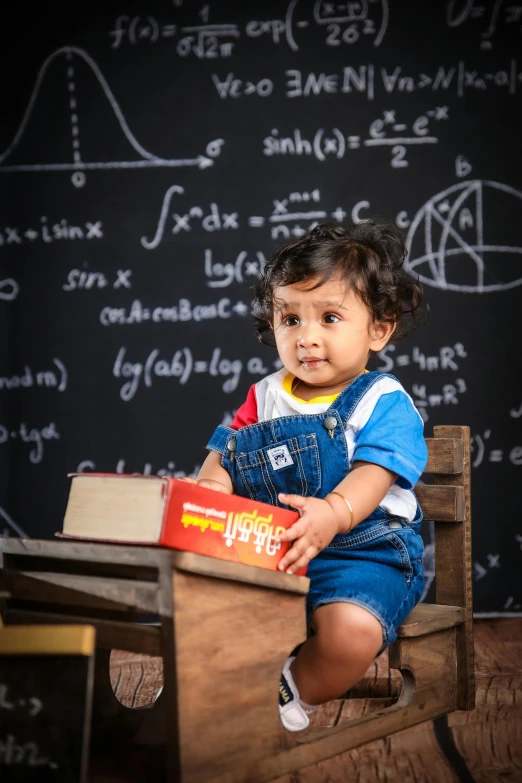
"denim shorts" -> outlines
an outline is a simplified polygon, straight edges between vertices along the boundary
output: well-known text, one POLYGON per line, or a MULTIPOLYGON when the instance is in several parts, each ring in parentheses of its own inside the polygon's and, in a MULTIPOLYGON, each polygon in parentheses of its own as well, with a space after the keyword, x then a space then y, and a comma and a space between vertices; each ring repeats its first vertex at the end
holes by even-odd
POLYGON ((379 507, 374 513, 348 533, 335 536, 330 545, 309 562, 306 575, 311 579, 307 602, 307 622, 310 631, 313 612, 322 605, 339 602, 354 603, 366 609, 378 619, 383 629, 383 644, 379 654, 397 638, 396 630, 420 599, 424 588, 424 576, 422 566, 423 541, 419 531, 422 517, 420 509, 414 521, 410 523, 398 517, 391 516, 379 507))

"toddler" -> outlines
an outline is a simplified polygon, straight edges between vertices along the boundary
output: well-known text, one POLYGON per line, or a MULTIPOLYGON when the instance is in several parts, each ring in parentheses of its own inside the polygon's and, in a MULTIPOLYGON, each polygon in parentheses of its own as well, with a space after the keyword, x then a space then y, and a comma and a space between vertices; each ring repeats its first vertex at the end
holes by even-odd
POLYGON ((307 601, 308 637, 286 660, 278 690, 281 721, 290 732, 306 729, 313 706, 340 696, 362 677, 375 657, 396 639, 396 630, 421 597, 424 581, 422 566, 421 511, 412 490, 424 469, 427 457, 422 419, 399 381, 392 375, 365 369, 371 353, 381 351, 389 341, 399 339, 414 322, 423 290, 403 269, 406 250, 403 236, 391 222, 375 218, 347 228, 324 223, 274 254, 255 293, 254 312, 257 334, 263 342, 274 340, 283 368, 252 385, 231 426, 220 425, 209 440, 207 456, 196 482, 214 489, 297 510, 301 518, 278 538, 293 543, 277 567, 290 574, 306 566, 311 585, 307 601))

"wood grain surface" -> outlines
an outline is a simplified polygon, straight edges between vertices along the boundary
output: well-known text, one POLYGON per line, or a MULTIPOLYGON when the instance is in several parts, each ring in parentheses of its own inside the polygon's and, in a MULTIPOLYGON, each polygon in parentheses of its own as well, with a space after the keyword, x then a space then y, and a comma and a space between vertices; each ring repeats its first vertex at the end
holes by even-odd
MULTIPOLYGON (((522 782, 522 618, 475 620, 475 669, 477 681, 477 705, 475 711, 454 713, 448 716, 446 725, 436 727, 430 721, 279 778, 276 783, 376 783, 382 781, 399 781, 403 783, 496 783, 500 780, 522 782)), ((361 682, 350 692, 356 699, 335 701, 320 710, 313 720, 323 725, 333 725, 349 716, 355 717, 391 704, 399 693, 401 677, 387 666, 387 655, 382 655, 370 668, 361 682)), ((117 696, 128 707, 144 707, 152 703, 162 684, 162 658, 114 651, 111 656, 111 680, 117 696)), ((162 783, 163 773, 159 748, 127 747, 111 749, 111 753, 92 760, 90 783, 134 783, 146 779, 152 783, 162 783)))

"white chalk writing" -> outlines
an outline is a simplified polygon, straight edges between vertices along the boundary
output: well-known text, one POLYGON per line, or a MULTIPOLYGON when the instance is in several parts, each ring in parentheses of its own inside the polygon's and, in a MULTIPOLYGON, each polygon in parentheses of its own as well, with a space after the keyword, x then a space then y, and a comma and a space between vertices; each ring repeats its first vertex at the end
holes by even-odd
MULTIPOLYGON (((107 472, 114 472, 118 474, 143 475, 156 475, 161 477, 166 476, 174 478, 182 478, 186 477, 197 478, 201 466, 197 463, 191 471, 176 468, 176 464, 173 460, 169 460, 166 467, 154 468, 152 462, 145 462, 142 468, 138 470, 128 467, 127 460, 122 458, 117 461, 114 471, 109 468, 107 472)), ((97 471, 97 466, 95 461, 91 459, 85 459, 80 462, 76 468, 76 472, 80 473, 97 471)))
POLYGON ((29 741, 24 743, 19 744, 14 734, 8 733, 4 738, 0 737, 0 765, 11 766, 48 767, 51 769, 57 769, 60 767, 50 757, 42 754, 36 742, 29 741))
POLYGON ((58 371, 58 374, 53 370, 33 370, 30 366, 25 365, 22 372, 10 376, 0 375, 0 390, 10 390, 36 387, 51 388, 61 392, 67 390, 68 375, 66 367, 60 359, 54 357, 53 362, 58 371))
MULTIPOLYGON (((214 348, 210 360, 201 360, 195 358, 191 349, 187 347, 176 350, 169 359, 160 358, 160 349, 153 349, 143 362, 136 362, 126 361, 127 347, 122 347, 119 351, 113 367, 113 377, 118 378, 130 378, 120 387, 120 398, 126 402, 134 398, 142 379, 145 387, 150 388, 155 380, 163 378, 175 379, 182 385, 186 383, 194 373, 205 373, 212 377, 226 378, 222 385, 223 392, 232 393, 237 387, 245 363, 239 359, 229 359, 222 356, 222 348, 214 348)), ((251 357, 246 363, 246 371, 253 375, 266 375, 268 370, 260 357, 251 357)))
POLYGON ((457 343, 452 346, 441 347, 435 355, 425 355, 418 346, 414 346, 409 353, 397 353, 397 345, 388 345, 377 354, 382 363, 376 368, 382 372, 392 372, 395 367, 416 366, 421 370, 429 372, 443 370, 457 371, 461 364, 460 359, 468 358, 463 343, 457 343))
MULTIPOLYGON (((104 273, 100 272, 93 272, 74 268, 68 274, 66 283, 62 285, 62 289, 67 292, 79 290, 97 290, 102 289, 110 285, 110 281, 104 273)), ((116 277, 112 282, 112 288, 116 289, 125 288, 131 288, 132 284, 130 278, 133 270, 127 269, 125 270, 117 270, 116 277)))
POLYGON ((0 246, 19 245, 40 241, 46 243, 51 243, 61 240, 82 240, 103 239, 102 220, 84 222, 80 225, 71 225, 64 217, 57 222, 50 223, 48 217, 41 215, 39 223, 29 227, 7 226, 0 226, 0 246))
MULTIPOLYGON (((388 25, 388 1, 372 4, 357 2, 338 4, 318 0, 314 3, 311 18, 303 18, 303 11, 295 18, 296 0, 289 0, 283 18, 263 20, 252 19, 247 21, 243 27, 235 23, 210 23, 210 5, 204 5, 198 14, 200 18, 195 25, 180 24, 175 21, 164 22, 151 15, 122 15, 117 17, 109 34, 112 48, 117 50, 126 44, 131 46, 171 43, 176 54, 183 58, 193 56, 199 59, 224 59, 234 57, 236 42, 244 36, 251 41, 268 39, 275 47, 285 43, 292 51, 299 51, 299 31, 307 29, 312 24, 325 33, 323 44, 329 47, 352 46, 360 40, 370 39, 376 47, 383 41, 388 25)), ((180 0, 176 0, 174 6, 181 6, 180 0)))
POLYGON ((8 428, 0 423, 0 446, 10 441, 18 441, 28 444, 34 444, 34 448, 29 451, 29 458, 32 463, 37 464, 42 461, 44 454, 44 441, 60 440, 60 435, 56 428, 56 424, 52 422, 41 428, 34 427, 30 429, 25 422, 21 422, 16 428, 8 428))
POLYGON ((155 323, 201 321, 219 319, 228 319, 234 315, 245 316, 250 313, 250 307, 241 300, 234 303, 228 298, 222 298, 217 303, 192 305, 188 299, 180 299, 177 305, 148 307, 143 307, 140 299, 135 299, 129 308, 121 307, 116 308, 110 307, 104 307, 100 314, 100 323, 106 326, 140 324, 146 321, 151 321, 155 323))
POLYGON ((490 440, 492 433, 491 429, 487 429, 482 432, 471 434, 471 443, 472 467, 476 468, 483 464, 485 461, 491 463, 502 463, 506 457, 511 464, 515 466, 522 466, 522 445, 515 445, 505 448, 499 448, 497 442, 491 447, 490 440))
POLYGON ((413 384, 412 389, 412 394, 414 403, 425 422, 429 420, 428 409, 448 405, 457 405, 460 400, 460 396, 468 390, 465 381, 458 377, 453 383, 447 383, 443 385, 441 389, 436 392, 429 392, 425 384, 413 384))

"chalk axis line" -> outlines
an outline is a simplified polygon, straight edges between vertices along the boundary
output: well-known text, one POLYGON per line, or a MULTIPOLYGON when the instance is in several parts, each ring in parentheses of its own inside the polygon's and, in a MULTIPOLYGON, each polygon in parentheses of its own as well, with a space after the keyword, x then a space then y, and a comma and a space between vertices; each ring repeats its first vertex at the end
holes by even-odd
MULTIPOLYGON (((23 118, 11 144, 0 156, 0 171, 22 172, 33 171, 73 171, 73 184, 79 187, 85 183, 85 170, 153 168, 194 166, 203 169, 213 165, 213 159, 200 154, 191 159, 169 159, 161 158, 149 152, 140 144, 131 131, 117 101, 100 69, 91 57, 81 48, 66 46, 55 50, 44 62, 39 72, 23 118), (74 160, 67 163, 51 163, 6 165, 6 162, 19 144, 27 127, 45 75, 50 65, 56 59, 64 55, 68 64, 68 78, 74 71, 72 65, 73 55, 82 58, 92 71, 103 91, 125 136, 141 159, 133 161, 114 161, 90 162, 81 160, 78 140, 73 139, 73 144, 76 148, 73 154, 74 160)), ((70 102, 72 128, 76 127, 77 120, 75 96, 71 95, 70 102)), ((70 92, 75 92, 75 84, 70 80, 70 92)))
POLYGON ((522 201, 522 192, 504 184, 487 180, 470 180, 453 186, 439 193, 425 203, 415 216, 408 231, 407 242, 410 252, 418 232, 424 232, 425 253, 419 257, 409 259, 406 265, 409 271, 419 277, 421 282, 436 288, 469 293, 481 293, 505 290, 522 285, 522 277, 508 282, 484 283, 485 273, 487 269, 484 258, 485 254, 489 253, 522 255, 522 247, 484 243, 483 197, 485 188, 492 188, 522 201), (450 260, 458 265, 458 256, 465 256, 467 261, 472 260, 476 267, 476 279, 470 284, 460 284, 448 282, 446 271, 450 260), (454 225, 461 209, 467 211, 473 220, 475 240, 472 244, 465 239, 454 225), (433 227, 442 229, 437 246, 434 240, 433 227), (427 262, 431 275, 419 273, 419 267, 427 262), (455 201, 451 205, 447 203, 446 199, 456 193, 455 201), (467 200, 474 197, 473 215, 467 200), (447 248, 448 240, 452 240, 456 247, 447 248))
MULTIPOLYGON (((14 521, 4 509, 0 505, 0 526, 2 523, 6 523, 16 535, 22 538, 27 538, 29 537, 25 531, 14 521)), ((4 531, 5 535, 8 531, 4 531)))

